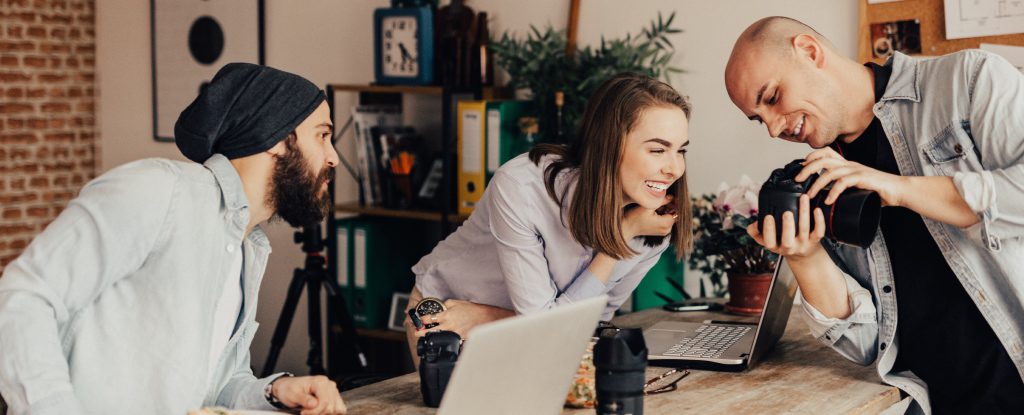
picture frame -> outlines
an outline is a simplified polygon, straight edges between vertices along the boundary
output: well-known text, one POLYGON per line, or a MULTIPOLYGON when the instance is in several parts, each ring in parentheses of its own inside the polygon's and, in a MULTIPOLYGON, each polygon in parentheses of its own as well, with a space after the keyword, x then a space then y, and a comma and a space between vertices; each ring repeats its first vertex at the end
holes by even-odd
POLYGON ((265 61, 264 42, 265 34, 264 25, 265 7, 264 0, 151 0, 151 39, 153 135, 155 141, 174 142, 174 124, 181 111, 186 108, 221 67, 230 62, 247 62, 263 65, 265 61))

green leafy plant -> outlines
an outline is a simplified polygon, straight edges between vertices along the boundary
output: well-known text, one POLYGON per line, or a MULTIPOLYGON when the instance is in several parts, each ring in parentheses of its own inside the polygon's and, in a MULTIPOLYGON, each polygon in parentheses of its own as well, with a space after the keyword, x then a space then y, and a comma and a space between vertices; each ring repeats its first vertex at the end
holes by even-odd
POLYGON ((540 125, 541 141, 554 142, 556 134, 556 115, 555 94, 560 91, 564 93, 564 104, 562 111, 564 135, 569 139, 574 137, 587 100, 601 83, 615 75, 624 72, 635 72, 668 81, 670 74, 684 72, 678 68, 669 65, 675 50, 668 36, 683 32, 673 26, 674 12, 664 19, 661 14, 637 35, 628 34, 624 39, 602 40, 599 47, 577 48, 572 55, 566 53, 566 32, 548 27, 543 33, 533 26, 525 39, 520 39, 505 31, 500 39, 491 41, 496 63, 510 74, 510 86, 519 89, 527 89, 531 92, 540 125))
POLYGON ((779 256, 760 246, 746 231, 746 227, 757 220, 757 195, 760 187, 753 183, 747 176, 743 176, 738 185, 731 187, 723 183, 716 194, 706 194, 692 197, 694 240, 694 248, 688 258, 688 265, 692 268, 708 274, 712 287, 712 296, 721 297, 727 293, 727 281, 723 278, 728 274, 758 274, 772 272, 779 256))

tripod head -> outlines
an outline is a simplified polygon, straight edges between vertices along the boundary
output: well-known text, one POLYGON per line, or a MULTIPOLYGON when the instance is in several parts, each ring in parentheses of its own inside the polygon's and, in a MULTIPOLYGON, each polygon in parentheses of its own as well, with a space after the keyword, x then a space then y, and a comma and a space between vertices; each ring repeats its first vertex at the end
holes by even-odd
POLYGON ((301 244, 301 248, 307 255, 316 254, 320 254, 324 249, 327 242, 321 235, 321 227, 319 222, 303 225, 302 228, 294 233, 293 237, 294 243, 301 244))

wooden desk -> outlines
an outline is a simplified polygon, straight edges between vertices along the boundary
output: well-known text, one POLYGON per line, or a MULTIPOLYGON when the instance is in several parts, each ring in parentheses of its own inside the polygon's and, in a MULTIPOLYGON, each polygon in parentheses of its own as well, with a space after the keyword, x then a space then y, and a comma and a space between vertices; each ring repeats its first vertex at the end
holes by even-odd
MULTIPOLYGON (((679 390, 645 397, 645 414, 720 413, 834 413, 875 414, 900 401, 898 389, 881 383, 873 367, 857 366, 811 337, 798 308, 793 309, 784 335, 774 349, 754 369, 739 373, 694 371, 679 383, 679 390)), ((413 373, 342 393, 351 414, 433 414, 436 410, 422 406, 418 375, 413 373)), ((613 321, 621 327, 647 327, 660 320, 702 321, 707 319, 730 320, 751 320, 725 314, 700 312, 672 313, 657 308, 617 317, 613 321)), ((594 409, 566 409, 563 414, 594 414, 594 409)), ((648 366, 647 373, 650 379, 667 368, 648 366)))

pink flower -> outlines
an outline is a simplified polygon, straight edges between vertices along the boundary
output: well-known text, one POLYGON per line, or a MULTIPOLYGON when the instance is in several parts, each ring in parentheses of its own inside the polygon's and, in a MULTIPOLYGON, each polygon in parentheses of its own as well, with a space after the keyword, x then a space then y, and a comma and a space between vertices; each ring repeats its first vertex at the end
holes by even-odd
POLYGON ((760 189, 760 185, 755 183, 747 176, 743 175, 737 185, 731 187, 724 182, 719 185, 714 204, 715 209, 723 214, 723 229, 729 229, 733 226, 731 218, 733 214, 743 215, 748 217, 756 215, 758 206, 758 193, 760 189))

